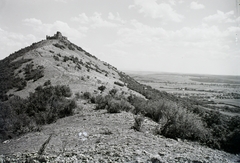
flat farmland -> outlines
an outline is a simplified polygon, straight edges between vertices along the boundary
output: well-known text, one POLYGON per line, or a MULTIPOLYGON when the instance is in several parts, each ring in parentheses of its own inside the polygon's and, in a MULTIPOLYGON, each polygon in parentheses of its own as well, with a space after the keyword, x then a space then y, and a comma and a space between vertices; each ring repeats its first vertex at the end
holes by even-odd
POLYGON ((232 106, 236 106, 240 107, 240 99, 215 99, 214 101, 221 104, 222 103, 227 104, 232 106))
POLYGON ((177 97, 181 97, 193 99, 204 102, 204 107, 215 110, 233 112, 240 113, 240 76, 234 76, 212 75, 186 74, 170 73, 164 73, 142 72, 128 72, 129 75, 139 82, 143 84, 151 86, 151 87, 177 96, 177 97))

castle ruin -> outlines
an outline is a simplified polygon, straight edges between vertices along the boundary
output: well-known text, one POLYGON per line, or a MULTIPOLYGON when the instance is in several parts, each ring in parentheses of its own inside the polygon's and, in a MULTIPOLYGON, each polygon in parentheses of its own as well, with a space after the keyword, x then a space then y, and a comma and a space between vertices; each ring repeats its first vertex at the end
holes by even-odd
POLYGON ((47 34, 46 38, 47 40, 56 39, 63 40, 67 40, 67 37, 64 36, 60 33, 62 32, 57 31, 56 35, 55 33, 54 36, 48 36, 47 34))

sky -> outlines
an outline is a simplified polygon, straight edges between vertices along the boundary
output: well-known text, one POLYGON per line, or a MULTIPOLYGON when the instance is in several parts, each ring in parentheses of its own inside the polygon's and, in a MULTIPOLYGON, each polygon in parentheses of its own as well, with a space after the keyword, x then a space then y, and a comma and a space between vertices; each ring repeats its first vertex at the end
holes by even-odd
POLYGON ((208 74, 236 75, 240 75, 240 4, 240 0, 0 0, 0 60, 14 52, 33 43, 45 39, 46 35, 54 35, 58 30, 72 42, 81 47, 103 61, 107 62, 121 70, 142 71, 167 72, 208 74))

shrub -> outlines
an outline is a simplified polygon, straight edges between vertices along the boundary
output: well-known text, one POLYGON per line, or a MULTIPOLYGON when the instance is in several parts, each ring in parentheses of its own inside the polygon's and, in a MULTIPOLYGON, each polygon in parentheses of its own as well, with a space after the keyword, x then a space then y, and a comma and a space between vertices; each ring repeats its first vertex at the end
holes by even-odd
POLYGON ((142 124, 144 121, 144 117, 140 115, 134 117, 135 123, 134 121, 134 126, 131 127, 137 131, 141 131, 142 124))
POLYGON ((64 46, 60 44, 56 43, 57 44, 53 44, 54 46, 63 50, 64 48, 65 50, 65 46, 64 46))
POLYGON ((121 101, 120 100, 110 99, 112 100, 108 101, 108 107, 106 108, 108 113, 120 113, 122 109, 121 106, 122 108, 121 103, 121 101))
POLYGON ((98 95, 97 97, 96 95, 95 102, 97 104, 95 109, 97 110, 106 109, 108 106, 108 101, 112 99, 112 97, 110 96, 104 96, 98 95))
POLYGON ((238 154, 240 153, 240 145, 239 147, 240 141, 240 129, 238 128, 233 131, 234 132, 229 133, 227 137, 225 142, 224 143, 223 148, 225 151, 233 153, 238 154))
POLYGON ((21 78, 16 78, 12 81, 15 83, 11 84, 18 89, 16 90, 19 91, 23 89, 24 89, 27 84, 27 81, 21 78))
POLYGON ((53 58, 56 60, 54 61, 59 61, 60 60, 58 56, 54 55, 53 58))
POLYGON ((90 99, 91 97, 91 93, 89 92, 85 92, 84 91, 83 96, 85 99, 90 99))
POLYGON ((102 92, 106 89, 106 87, 102 85, 103 86, 99 86, 98 89, 99 90, 102 92))
POLYGON ((92 103, 96 103, 96 97, 92 96, 90 99, 91 104, 92 103))
POLYGON ((63 57, 63 62, 68 62, 66 61, 70 60, 70 58, 66 56, 63 57))
POLYGON ((49 80, 47 80, 44 84, 43 86, 47 86, 51 85, 51 81, 49 80))
POLYGON ((122 111, 129 111, 134 108, 133 107, 130 103, 129 103, 126 101, 122 99, 120 100, 111 98, 111 100, 110 98, 107 102, 106 108, 108 113, 120 113, 122 111))
POLYGON ((116 81, 113 83, 115 84, 122 87, 124 86, 124 83, 123 83, 116 81))
POLYGON ((44 75, 44 67, 42 66, 37 66, 37 68, 34 68, 34 64, 32 63, 29 64, 28 63, 24 69, 25 71, 25 79, 28 80, 32 80, 33 78, 33 81, 37 81, 38 79, 43 77, 44 75))
POLYGON ((200 117, 197 115, 189 111, 174 104, 168 104, 163 108, 161 117, 160 122, 159 122, 161 126, 160 129, 160 133, 165 136, 167 137, 174 138, 181 138, 185 139, 196 140, 205 141, 206 139, 207 133, 209 132, 205 127, 200 117))
POLYGON ((115 89, 111 89, 109 92, 110 95, 114 96, 117 92, 119 90, 115 89))
POLYGON ((65 85, 58 85, 56 86, 55 87, 55 94, 60 97, 62 96, 67 97, 71 97, 72 95, 72 93, 70 87, 65 85))
POLYGON ((70 44, 68 46, 69 50, 73 50, 74 52, 75 48, 70 44))
POLYGON ((75 98, 78 99, 82 98, 81 97, 79 92, 76 92, 75 94, 75 98))
POLYGON ((167 137, 174 138, 181 138, 185 139, 205 141, 208 131, 205 127, 204 124, 199 116, 189 111, 188 110, 178 106, 176 103, 170 101, 162 100, 150 100, 146 101, 140 98, 138 98, 134 96, 129 96, 128 99, 130 102, 135 108, 135 114, 140 113, 150 118, 159 123, 159 125, 156 129, 156 133, 161 134, 167 137))
POLYGON ((38 131, 41 125, 51 123, 55 121, 59 118, 65 117, 73 114, 73 110, 77 107, 76 102, 77 101, 68 99, 65 97, 70 97, 71 89, 67 86, 56 86, 47 85, 43 86, 38 86, 33 93, 30 93, 28 99, 22 99, 16 96, 11 97, 8 101, 4 102, 0 102, 0 126, 2 130, 0 130, 0 138, 3 139, 14 137, 20 134, 32 131, 38 131))
POLYGON ((123 111, 128 111, 126 112, 134 110, 134 106, 133 106, 128 102, 122 98, 118 101, 120 101, 121 109, 123 111))
POLYGON ((164 101, 160 100, 158 101, 148 101, 148 102, 144 104, 145 103, 141 103, 137 104, 140 105, 139 108, 143 107, 145 108, 141 109, 141 113, 148 117, 152 119, 156 122, 160 122, 159 121, 162 116, 163 112, 164 109, 168 107, 169 104, 164 101))

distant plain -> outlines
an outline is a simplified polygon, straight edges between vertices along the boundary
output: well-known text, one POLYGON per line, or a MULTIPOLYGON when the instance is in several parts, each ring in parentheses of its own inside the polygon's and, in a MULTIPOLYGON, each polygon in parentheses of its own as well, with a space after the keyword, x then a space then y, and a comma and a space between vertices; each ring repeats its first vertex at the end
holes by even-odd
POLYGON ((220 111, 240 113, 240 76, 215 75, 187 74, 174 73, 154 72, 145 72, 129 71, 128 74, 136 80, 141 83, 152 87, 161 91, 165 91, 169 93, 173 94, 179 97, 194 99, 203 102, 205 107, 220 111))

